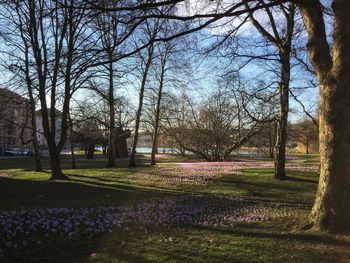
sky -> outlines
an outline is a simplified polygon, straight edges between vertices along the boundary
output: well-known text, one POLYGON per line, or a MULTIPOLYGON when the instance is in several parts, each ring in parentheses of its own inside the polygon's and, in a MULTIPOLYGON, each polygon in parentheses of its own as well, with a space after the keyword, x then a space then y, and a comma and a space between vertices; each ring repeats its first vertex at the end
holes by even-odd
MULTIPOLYGON (((303 68, 299 67, 294 67, 292 71, 291 87, 294 88, 294 94, 298 95, 298 99, 304 102, 306 109, 310 109, 310 111, 316 110, 319 92, 318 87, 310 84, 310 79, 317 83, 316 78, 307 74, 303 68)), ((229 18, 221 19, 207 29, 203 30, 206 37, 200 44, 205 47, 211 44, 213 38, 223 36, 241 24, 246 17, 242 16, 233 19, 229 18), (209 36, 212 36, 211 39, 205 39, 209 36)), ((264 68, 258 62, 253 62, 246 65, 240 72, 244 77, 264 79, 275 78, 276 76, 264 68)), ((197 9, 201 14, 217 8, 215 1, 208 4, 208 1, 201 1, 191 0, 187 2, 187 6, 179 9, 180 14, 186 15, 191 14, 195 14, 197 9)), ((199 68, 199 74, 203 75, 199 85, 203 86, 209 89, 212 83, 213 74, 210 74, 212 68, 216 66, 216 63, 222 63, 222 59, 218 62, 214 59, 209 57, 199 68)), ((246 22, 240 29, 236 36, 238 38, 244 38, 247 42, 261 39, 260 33, 256 29, 250 22, 246 22)), ((302 108, 298 102, 291 98, 290 101, 291 110, 290 119, 293 122, 300 119, 300 115, 304 115, 302 112, 302 108)), ((254 17, 263 25, 266 30, 271 31, 267 18, 266 13, 262 11, 254 12, 254 17)), ((273 13, 279 29, 283 28, 282 24, 286 18, 278 12, 273 13)), ((307 41, 307 34, 304 30, 300 35, 298 42, 305 46, 307 41)), ((222 1, 219 9, 224 10, 235 1, 222 1)), ((303 25, 301 15, 297 15, 296 20, 298 24, 303 25)), ((305 52, 302 56, 308 61, 305 52)), ((259 56, 259 51, 254 53, 259 56)), ((245 47, 249 49, 251 47, 245 47)))

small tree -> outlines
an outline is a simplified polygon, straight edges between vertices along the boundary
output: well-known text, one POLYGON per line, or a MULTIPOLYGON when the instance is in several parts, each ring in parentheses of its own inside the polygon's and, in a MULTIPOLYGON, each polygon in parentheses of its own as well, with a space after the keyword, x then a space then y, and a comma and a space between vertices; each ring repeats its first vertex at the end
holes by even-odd
POLYGON ((300 122, 296 123, 291 126, 291 136, 296 142, 300 142, 305 148, 305 153, 309 155, 310 149, 312 149, 318 151, 318 127, 313 121, 308 119, 305 119, 300 122))
MULTIPOLYGON (((188 106, 183 108, 188 111, 181 113, 187 119, 184 126, 180 127, 176 127, 170 118, 168 123, 170 132, 168 132, 184 149, 193 153, 199 157, 211 161, 222 161, 227 160, 229 156, 233 151, 238 149, 261 130, 263 124, 271 117, 267 107, 262 103, 249 97, 245 97, 239 90, 225 89, 218 87, 215 92, 209 92, 207 96, 202 103, 195 104, 190 98, 186 97, 188 106), (264 115, 260 114, 265 111, 264 115)), ((173 103, 177 106, 179 104, 173 103)))

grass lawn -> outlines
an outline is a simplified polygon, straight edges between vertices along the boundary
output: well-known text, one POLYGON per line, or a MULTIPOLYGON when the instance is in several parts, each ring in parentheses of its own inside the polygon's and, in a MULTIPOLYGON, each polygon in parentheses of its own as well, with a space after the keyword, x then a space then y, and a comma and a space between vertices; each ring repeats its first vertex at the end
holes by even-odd
MULTIPOLYGON (((271 160, 254 160, 238 157, 231 163, 207 163, 191 158, 180 158, 170 155, 160 155, 159 164, 153 168, 148 163, 148 156, 139 156, 140 167, 132 168, 127 167, 127 160, 118 161, 118 168, 105 168, 106 160, 100 155, 94 160, 86 160, 82 157, 77 158, 78 169, 69 169, 69 157, 63 157, 64 172, 69 176, 69 180, 56 182, 48 181, 49 172, 32 173, 32 161, 27 158, 0 158, 0 262, 350 262, 350 238, 300 230, 311 208, 317 185, 318 155, 295 155, 287 162, 288 180, 280 182, 272 179, 273 169, 271 160)), ((46 159, 43 168, 48 168, 46 159)))

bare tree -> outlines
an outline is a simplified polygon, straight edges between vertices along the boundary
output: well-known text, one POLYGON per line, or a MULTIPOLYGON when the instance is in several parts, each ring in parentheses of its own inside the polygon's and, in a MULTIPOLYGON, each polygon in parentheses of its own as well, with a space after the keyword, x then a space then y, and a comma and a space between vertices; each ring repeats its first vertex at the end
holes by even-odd
MULTIPOLYGON (((164 128, 164 108, 166 107, 164 103, 164 95, 166 95, 168 90, 173 90, 180 89, 184 86, 183 83, 186 78, 187 68, 185 56, 187 47, 181 43, 186 41, 182 38, 180 38, 175 40, 158 44, 156 50, 157 53, 154 64, 154 76, 156 88, 152 89, 153 96, 151 95, 152 101, 150 107, 150 113, 147 121, 150 125, 151 129, 152 141, 151 165, 156 165, 156 156, 159 138, 162 128, 164 128)), ((159 34, 169 34, 173 25, 167 24, 159 34)))
POLYGON ((305 148, 305 153, 308 154, 310 153, 310 149, 312 149, 317 152, 318 150, 318 127, 312 120, 305 118, 305 119, 299 122, 292 124, 290 130, 291 136, 296 142, 300 142, 305 148))
MULTIPOLYGON (((120 60, 116 61, 114 60, 121 53, 126 52, 129 38, 134 29, 133 23, 127 24, 123 23, 124 17, 118 12, 110 12, 106 13, 98 14, 94 20, 94 27, 96 27, 96 33, 102 54, 101 60, 106 61, 106 64, 102 64, 97 77, 98 79, 102 79, 106 78, 108 83, 106 92, 101 85, 94 85, 94 88, 98 95, 99 95, 108 102, 109 108, 109 133, 108 156, 108 167, 114 167, 116 164, 115 160, 117 151, 115 142, 117 138, 116 119, 116 111, 115 113, 116 103, 120 96, 116 96, 115 93, 117 89, 116 85, 122 85, 121 82, 122 75, 128 74, 127 69, 125 69, 126 73, 122 71, 122 65, 120 60), (114 79, 116 78, 120 79, 117 81, 114 79)), ((104 2, 105 7, 112 6, 116 3, 111 2, 109 3, 104 2)))
POLYGON ((168 58, 170 54, 171 43, 169 42, 168 42, 164 44, 164 48, 161 52, 159 60, 160 60, 159 69, 159 74, 158 78, 159 82, 158 90, 156 96, 155 112, 154 121, 153 135, 151 158, 151 165, 155 165, 156 163, 156 156, 158 144, 158 140, 160 127, 161 101, 162 103, 163 92, 164 86, 165 76, 167 69, 167 64, 168 58))
MULTIPOLYGON (((140 87, 139 94, 139 99, 137 112, 136 112, 134 133, 132 149, 130 159, 129 166, 136 166, 136 149, 138 141, 140 124, 143 106, 145 88, 147 83, 147 80, 149 73, 154 57, 154 45, 152 44, 147 47, 145 54, 139 53, 139 55, 141 62, 142 69, 141 70, 142 74, 140 87)), ((158 33, 160 29, 159 21, 155 19, 154 23, 146 23, 145 28, 145 35, 148 41, 152 42, 156 38, 158 33)))
MULTIPOLYGON (((289 91, 291 71, 291 61, 292 43, 294 32, 296 5, 292 3, 288 4, 282 4, 275 8, 265 8, 263 9, 268 19, 271 30, 266 29, 254 16, 253 12, 248 12, 249 19, 262 36, 271 44, 273 44, 278 51, 278 58, 280 65, 280 71, 278 75, 280 78, 278 87, 279 91, 279 108, 280 108, 276 141, 275 170, 275 178, 281 180, 286 179, 285 166, 285 154, 287 139, 287 129, 289 105, 289 91), (284 16, 286 22, 279 21, 274 17, 279 14, 284 16), (276 8, 279 8, 276 15, 276 8), (278 26, 278 23, 283 26, 278 26)), ((260 0, 261 4, 266 4, 264 0, 260 0)), ((249 6, 246 2, 246 9, 249 10, 249 6)))
MULTIPOLYGON (((43 121, 44 134, 47 141, 50 159, 51 169, 52 173, 50 179, 63 179, 67 177, 62 174, 60 159, 60 153, 65 143, 68 126, 68 117, 70 100, 76 89, 80 87, 88 77, 85 76, 87 62, 92 60, 86 54, 86 50, 82 53, 78 54, 78 50, 85 48, 90 44, 86 24, 87 22, 85 10, 76 10, 72 7, 61 8, 57 2, 53 1, 29 1, 19 2, 16 7, 17 12, 21 14, 23 19, 19 30, 29 41, 29 51, 33 75, 37 81, 38 91, 43 121), (56 126, 58 115, 57 107, 61 104, 62 109, 61 118, 61 134, 58 142, 56 142, 57 131, 56 126)), ((72 1, 64 1, 67 3, 72 4, 72 1)))
POLYGON ((185 132, 187 128, 190 124, 189 120, 191 119, 191 111, 188 102, 188 96, 183 92, 179 95, 168 93, 165 98, 165 102, 167 106, 164 110, 164 116, 166 123, 164 130, 164 135, 166 144, 171 147, 174 152, 184 157, 186 153, 185 144, 185 132))
POLYGON ((30 113, 29 115, 32 132, 32 137, 31 142, 33 146, 35 165, 35 171, 42 171, 39 148, 37 137, 36 116, 36 104, 37 96, 35 87, 36 83, 33 79, 32 74, 30 56, 30 41, 23 30, 25 21, 18 2, 13 3, 4 3, 2 6, 4 11, 2 15, 5 19, 6 25, 1 35, 3 37, 7 47, 10 51, 3 52, 10 56, 10 63, 4 62, 6 63, 5 67, 14 75, 14 79, 18 79, 17 85, 20 86, 24 82, 26 87, 26 91, 29 101, 30 109, 30 113))
POLYGON ((171 120, 169 120, 170 133, 177 141, 182 142, 182 147, 186 150, 193 153, 199 157, 211 161, 220 161, 227 160, 230 154, 235 150, 237 150, 246 143, 255 135, 260 132, 263 123, 268 122, 270 117, 270 113, 263 103, 250 97, 246 97, 239 89, 232 89, 232 85, 229 89, 218 86, 216 92, 209 92, 203 102, 196 105, 187 97, 188 106, 186 107, 189 112, 182 114, 190 118, 185 127, 177 127, 173 125, 171 120), (177 138, 181 134, 183 139, 177 138))

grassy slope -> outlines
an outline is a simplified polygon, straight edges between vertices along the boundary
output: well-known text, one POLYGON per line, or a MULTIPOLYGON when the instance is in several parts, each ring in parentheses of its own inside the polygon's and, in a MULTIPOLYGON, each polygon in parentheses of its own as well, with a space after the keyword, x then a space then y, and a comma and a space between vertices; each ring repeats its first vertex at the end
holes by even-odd
MULTIPOLYGON (((277 220, 225 228, 208 227, 204 228, 184 227, 178 228, 170 227, 145 229, 138 226, 131 226, 129 231, 119 230, 111 234, 107 234, 90 241, 82 240, 71 242, 63 242, 56 240, 17 252, 7 257, 5 262, 169 262, 350 262, 350 243, 348 239, 302 231, 299 227, 306 217, 313 200, 318 175, 311 172, 289 172, 290 180, 282 182, 273 181, 271 169, 251 169, 243 171, 243 175, 224 175, 206 186, 196 186, 190 185, 172 189, 163 189, 159 185, 147 186, 131 184, 124 180, 125 176, 141 171, 146 171, 153 168, 146 166, 131 169, 126 167, 111 169, 103 168, 105 160, 100 159, 93 161, 79 160, 79 167, 89 167, 89 169, 64 170, 70 176, 70 180, 62 182, 47 182, 48 173, 34 173, 28 170, 30 163, 23 159, 0 159, 0 173, 10 174, 8 177, 0 177, 0 209, 13 209, 43 207, 84 207, 114 205, 127 203, 132 204, 144 199, 173 194, 196 194, 209 195, 213 194, 230 195, 238 195, 261 200, 279 200, 296 204, 304 204, 306 209, 296 210, 295 214, 286 221, 277 220), (19 162, 24 169, 10 169, 17 167, 19 162), (97 253, 91 258, 90 253, 97 253)), ((315 158, 302 158, 292 162, 302 163, 315 162, 315 158)), ((161 164, 157 169, 163 169, 168 164, 161 164)), ((65 168, 70 163, 66 159, 65 168)))

